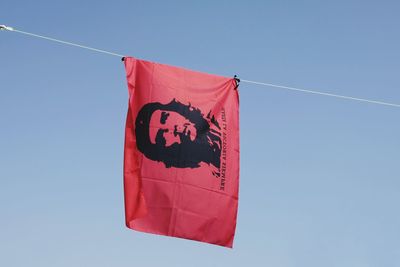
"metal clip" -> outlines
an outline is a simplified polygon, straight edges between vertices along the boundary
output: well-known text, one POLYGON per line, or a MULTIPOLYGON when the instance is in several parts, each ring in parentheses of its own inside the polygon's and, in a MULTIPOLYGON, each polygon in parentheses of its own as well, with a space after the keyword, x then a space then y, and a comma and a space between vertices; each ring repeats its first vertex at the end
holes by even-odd
POLYGON ((240 79, 236 76, 238 75, 234 75, 234 78, 233 78, 235 81, 236 85, 234 89, 235 91, 238 87, 240 82, 240 79))

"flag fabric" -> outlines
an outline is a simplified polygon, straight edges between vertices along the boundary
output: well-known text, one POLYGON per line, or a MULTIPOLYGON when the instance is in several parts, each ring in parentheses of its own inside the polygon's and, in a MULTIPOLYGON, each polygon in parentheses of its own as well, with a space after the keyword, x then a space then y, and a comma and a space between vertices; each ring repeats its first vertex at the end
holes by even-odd
POLYGON ((125 213, 127 227, 139 231, 200 241, 232 248, 235 233, 238 203, 239 177, 239 99, 236 79, 212 75, 127 57, 124 59, 128 85, 129 102, 125 134, 124 173, 125 213))

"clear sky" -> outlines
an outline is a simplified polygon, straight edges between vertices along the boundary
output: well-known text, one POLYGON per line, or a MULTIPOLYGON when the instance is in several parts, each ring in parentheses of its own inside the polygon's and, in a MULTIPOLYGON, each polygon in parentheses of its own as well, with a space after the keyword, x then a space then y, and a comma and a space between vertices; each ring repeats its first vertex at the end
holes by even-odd
MULTIPOLYGON (((241 163, 238 226, 233 250, 202 243, 135 232, 124 227, 122 171, 124 128, 127 106, 127 89, 123 65, 119 58, 37 39, 10 32, 0 32, 0 266, 142 266, 208 266, 339 267, 400 266, 400 141, 399 108, 389 107, 294 92, 242 83, 240 87, 241 121, 241 163)), ((400 103, 400 1, 308 1, 53 1, 14 1, 2 1, 0 8, 0 23, 24 30, 140 58, 226 76, 237 74, 240 78, 400 103)))

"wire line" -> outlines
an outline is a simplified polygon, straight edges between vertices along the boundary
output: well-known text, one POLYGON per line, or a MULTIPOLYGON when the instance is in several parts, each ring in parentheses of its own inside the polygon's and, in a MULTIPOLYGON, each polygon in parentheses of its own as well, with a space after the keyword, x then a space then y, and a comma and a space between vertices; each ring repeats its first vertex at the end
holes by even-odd
POLYGON ((115 53, 99 49, 86 46, 79 44, 74 43, 61 40, 44 36, 27 32, 11 28, 11 30, 9 29, 4 29, 11 31, 39 38, 64 44, 77 47, 86 49, 101 53, 107 54, 119 57, 121 58, 125 56, 115 53))
MULTIPOLYGON (((242 82, 259 85, 276 88, 294 91, 305 93, 325 96, 338 98, 356 101, 369 103, 388 106, 400 108, 400 104, 391 103, 387 102, 355 97, 324 92, 287 86, 261 82, 253 81, 249 80, 241 79, 242 82)), ((63 44, 77 47, 97 52, 111 55, 116 56, 121 58, 125 56, 124 55, 95 48, 83 45, 65 41, 57 39, 36 34, 23 31, 4 25, 0 25, 0 30, 3 30, 15 32, 30 36, 39 38, 63 44)))
POLYGON ((260 85, 277 88, 306 93, 326 96, 339 98, 344 99, 352 100, 376 104, 389 106, 396 107, 400 107, 400 104, 397 104, 380 101, 373 100, 342 95, 329 93, 318 91, 311 90, 298 88, 294 87, 290 87, 286 86, 273 84, 260 82, 241 79, 242 82, 250 83, 260 85))

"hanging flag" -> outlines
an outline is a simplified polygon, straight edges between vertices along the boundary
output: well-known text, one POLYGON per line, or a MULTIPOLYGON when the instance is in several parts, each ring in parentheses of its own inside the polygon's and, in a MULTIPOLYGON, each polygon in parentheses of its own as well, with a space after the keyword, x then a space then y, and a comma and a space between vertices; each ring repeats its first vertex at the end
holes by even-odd
POLYGON ((239 104, 236 79, 201 73, 180 68, 126 57, 125 64, 129 94, 129 103, 126 127, 124 162, 124 182, 126 227, 139 231, 200 241, 228 247, 232 247, 235 232, 238 204, 239 168, 239 104))

